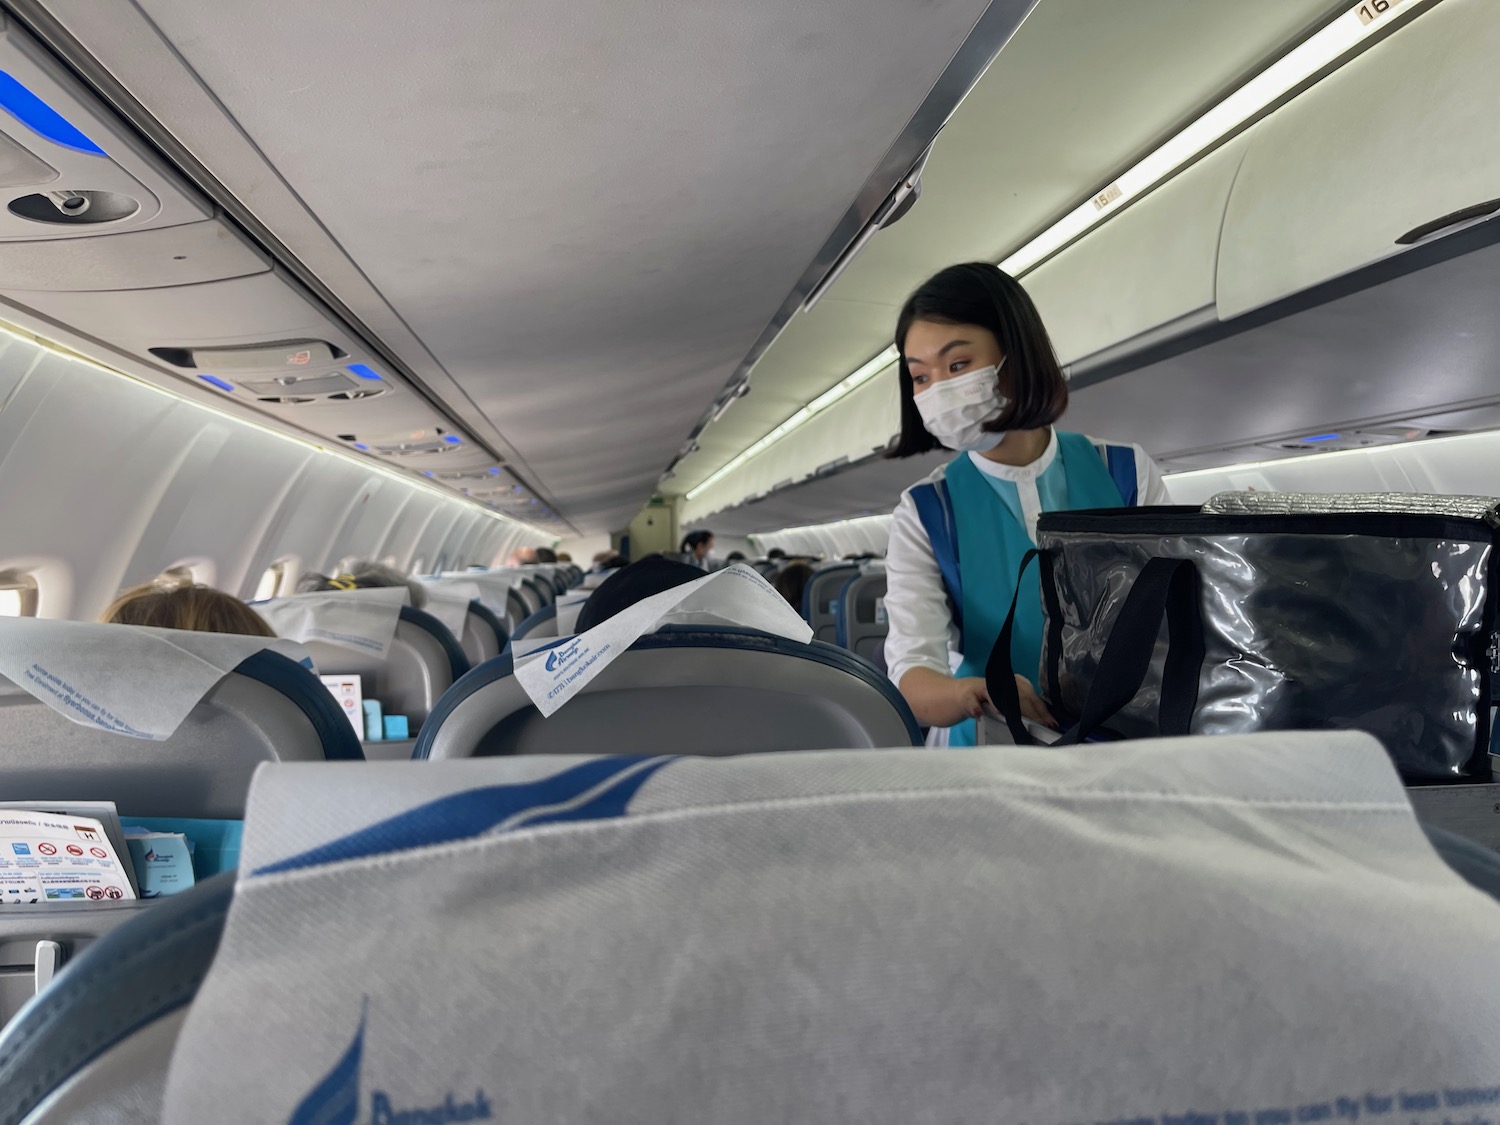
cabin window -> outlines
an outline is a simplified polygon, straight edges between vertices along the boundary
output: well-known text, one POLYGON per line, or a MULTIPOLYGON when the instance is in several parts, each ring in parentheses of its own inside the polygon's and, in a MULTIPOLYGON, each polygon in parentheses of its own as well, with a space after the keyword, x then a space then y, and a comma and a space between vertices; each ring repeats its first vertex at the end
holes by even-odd
POLYGON ((0 616, 15 617, 33 617, 37 614, 38 598, 38 587, 34 576, 17 571, 10 571, 0 571, 0 616))
POLYGON ((201 557, 182 560, 165 569, 162 575, 184 581, 213 587, 216 572, 215 563, 210 559, 201 557))
POLYGON ((287 560, 280 560, 268 567, 261 577, 252 599, 256 601, 263 601, 279 596, 286 586, 289 567, 287 560))

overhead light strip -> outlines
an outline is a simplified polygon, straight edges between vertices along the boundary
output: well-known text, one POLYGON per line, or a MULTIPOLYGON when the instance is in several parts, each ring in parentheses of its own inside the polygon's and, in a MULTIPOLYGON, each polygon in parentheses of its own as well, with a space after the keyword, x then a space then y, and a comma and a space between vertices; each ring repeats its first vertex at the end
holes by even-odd
POLYGON ((686 494, 687 499, 691 500, 760 453, 848 395, 894 364, 899 355, 893 344, 843 380, 797 411, 778 426, 716 471, 686 494))
POLYGON ((1412 0, 1363 0, 1213 107, 1116 179, 1101 192, 1072 211, 1003 260, 999 266, 1008 273, 1019 276, 1160 183, 1354 49, 1387 24, 1394 12, 1412 0))
MULTIPOLYGON (((1256 76, 1121 175, 1104 190, 1068 214, 1004 259, 999 267, 1014 276, 1021 275, 1134 200, 1154 189, 1185 165, 1383 28, 1396 11, 1421 0, 1378 0, 1363 0, 1256 76)), ((689 501, 896 361, 898 354, 894 344, 731 460, 686 494, 689 501)))
POLYGON ((309 450, 346 462, 362 470, 398 481, 412 488, 467 507, 499 521, 519 526, 546 538, 557 539, 556 534, 478 503, 469 498, 421 481, 373 461, 351 456, 336 448, 321 445, 307 439, 230 413, 113 368, 33 334, 0 323, 0 336, 9 337, 100 373, 121 379, 172 400, 309 450))

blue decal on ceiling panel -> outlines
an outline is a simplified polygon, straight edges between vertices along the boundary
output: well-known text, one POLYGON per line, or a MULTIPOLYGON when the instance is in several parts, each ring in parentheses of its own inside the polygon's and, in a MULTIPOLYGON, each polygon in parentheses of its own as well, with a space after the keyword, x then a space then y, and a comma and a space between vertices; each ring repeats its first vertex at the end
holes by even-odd
POLYGON ((43 100, 8 73, 0 70, 0 106, 30 129, 53 143, 85 153, 106 156, 105 152, 43 100))

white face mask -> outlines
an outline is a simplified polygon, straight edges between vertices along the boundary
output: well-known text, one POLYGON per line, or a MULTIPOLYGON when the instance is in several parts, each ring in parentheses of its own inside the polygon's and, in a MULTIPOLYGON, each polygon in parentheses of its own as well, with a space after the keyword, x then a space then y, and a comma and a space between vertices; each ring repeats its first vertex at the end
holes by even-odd
POLYGON ((914 401, 929 433, 945 446, 956 451, 982 452, 995 448, 1005 439, 1005 432, 988 432, 982 427, 999 417, 1010 401, 999 393, 997 379, 1000 365, 986 367, 935 383, 915 394, 914 401))

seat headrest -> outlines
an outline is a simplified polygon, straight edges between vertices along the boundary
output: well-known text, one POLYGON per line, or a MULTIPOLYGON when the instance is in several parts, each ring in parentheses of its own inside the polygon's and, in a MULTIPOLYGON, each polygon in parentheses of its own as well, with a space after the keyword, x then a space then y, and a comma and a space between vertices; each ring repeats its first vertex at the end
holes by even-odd
POLYGON ((205 695, 233 669, 257 653, 269 650, 310 666, 307 650, 292 640, 89 622, 0 617, 0 675, 77 724, 156 742, 168 739, 205 695))
POLYGON ((1359 733, 1178 739, 1099 748, 753 755, 730 759, 605 758, 267 767, 256 777, 240 883, 219 954, 187 1018, 167 1083, 165 1122, 498 1120, 929 1121, 1334 1120, 1339 1104, 1494 1089, 1493 1013, 1500 1009, 1498 974, 1454 972, 1454 957, 1480 959, 1492 943, 1500 907, 1448 871, 1425 841, 1382 747, 1359 733))
POLYGON ((320 642, 382 659, 387 656, 404 606, 409 604, 410 592, 403 586, 296 594, 255 604, 255 609, 269 622, 279 635, 305 643, 320 642))

